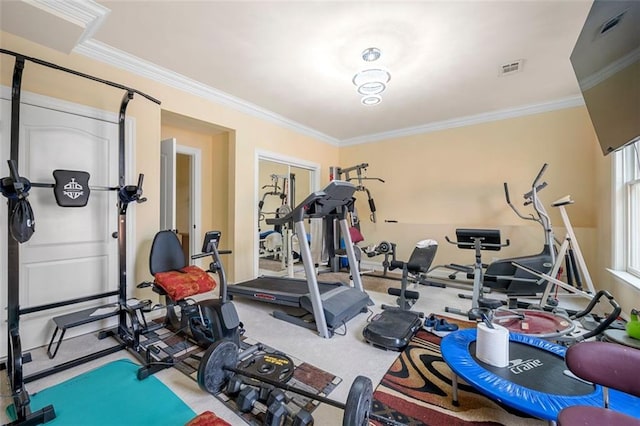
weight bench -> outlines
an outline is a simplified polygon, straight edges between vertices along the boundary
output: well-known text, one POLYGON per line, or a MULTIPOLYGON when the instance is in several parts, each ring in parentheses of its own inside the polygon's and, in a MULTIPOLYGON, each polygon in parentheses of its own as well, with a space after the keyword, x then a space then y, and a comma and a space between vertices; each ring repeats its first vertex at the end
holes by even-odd
MULTIPOLYGON (((51 318, 56 326, 47 348, 48 357, 52 359, 56 356, 67 329, 113 317, 117 315, 122 311, 117 302, 112 304, 95 307, 51 318), (56 336, 60 333, 58 340, 56 342, 56 336), (53 352, 51 351, 53 346, 53 352)), ((135 312, 141 311, 150 304, 144 301, 128 306, 135 312)), ((146 320, 143 314, 140 315, 145 329, 147 328, 146 320)))
POLYGON ((436 240, 423 240, 417 243, 408 262, 393 260, 390 266, 390 271, 398 268, 402 269, 402 281, 401 288, 388 288, 388 294, 398 296, 397 306, 382 305, 383 312, 376 315, 363 331, 363 336, 366 341, 374 346, 388 350, 401 351, 407 346, 410 340, 422 326, 424 313, 409 310, 418 299, 420 294, 416 291, 407 290, 409 275, 416 276, 428 271, 436 254, 438 246, 436 240))

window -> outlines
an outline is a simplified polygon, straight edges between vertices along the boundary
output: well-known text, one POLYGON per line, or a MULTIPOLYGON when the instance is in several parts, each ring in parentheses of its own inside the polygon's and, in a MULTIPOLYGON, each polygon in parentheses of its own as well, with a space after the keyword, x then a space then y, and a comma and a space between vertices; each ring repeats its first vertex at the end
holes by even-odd
POLYGON ((640 142, 635 142, 614 154, 614 269, 619 272, 630 274, 631 282, 640 287, 640 142))

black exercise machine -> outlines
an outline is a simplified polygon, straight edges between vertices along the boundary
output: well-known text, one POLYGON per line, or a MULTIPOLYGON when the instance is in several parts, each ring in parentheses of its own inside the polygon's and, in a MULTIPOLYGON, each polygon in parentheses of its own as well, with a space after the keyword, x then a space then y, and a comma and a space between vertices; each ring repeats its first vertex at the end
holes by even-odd
MULTIPOLYGON (((461 229, 456 229, 456 241, 452 241, 445 235, 446 242, 457 245, 459 249, 472 249, 475 253, 475 260, 473 268, 468 277, 473 278, 473 292, 471 297, 472 303, 471 309, 465 313, 471 321, 480 319, 482 314, 502 306, 502 302, 498 300, 483 298, 483 281, 484 274, 482 260, 482 250, 498 251, 510 244, 507 238, 506 243, 502 243, 499 230, 483 229, 461 229)), ((445 312, 466 315, 462 310, 449 307, 445 307, 445 312)), ((460 297, 466 298, 463 294, 460 297)))
MULTIPOLYGON (((506 201, 512 210, 522 219, 537 222, 542 227, 544 234, 544 246, 539 254, 499 259, 487 265, 483 265, 484 269, 482 286, 516 296, 533 296, 544 291, 546 287, 547 281, 514 264, 518 264, 542 274, 549 274, 556 263, 556 251, 554 247, 555 240, 550 218, 537 193, 547 186, 547 182, 540 182, 548 166, 545 162, 532 183, 531 190, 523 195, 525 206, 531 205, 537 215, 524 216, 512 203, 510 197, 507 183, 503 183, 506 201)), ((448 277, 454 279, 457 272, 462 272, 471 277, 473 267, 453 264, 445 266, 456 271, 448 277)))
MULTIPOLYGON (((395 278, 388 277, 387 274, 393 261, 397 260, 396 255, 396 243, 385 241, 381 241, 381 242, 371 247, 363 248, 362 250, 369 258, 374 257, 380 255, 384 255, 384 259, 382 263, 383 269, 382 277, 393 279, 395 278)), ((379 275, 364 273, 362 274, 365 275, 377 276, 379 275)))
POLYGON ((437 249, 437 243, 433 240, 424 240, 425 244, 417 244, 408 262, 393 260, 390 265, 391 270, 402 268, 402 275, 401 288, 388 288, 388 294, 398 296, 397 306, 382 305, 383 311, 374 317, 370 323, 363 329, 363 336, 366 341, 374 346, 384 349, 399 351, 404 349, 412 338, 422 326, 424 314, 420 312, 415 312, 410 310, 419 298, 419 292, 407 289, 410 274, 416 275, 428 270, 435 256, 437 249))
POLYGON ((345 168, 341 167, 330 167, 330 180, 342 180, 349 182, 352 180, 357 180, 358 184, 356 187, 356 191, 362 191, 366 193, 370 210, 370 219, 374 224, 376 221, 376 208, 375 203, 368 188, 363 183, 364 180, 376 180, 383 183, 385 182, 383 179, 379 178, 366 177, 366 171, 369 165, 368 163, 362 163, 357 165, 345 168), (351 177, 350 173, 356 171, 356 177, 351 177))
POLYGON ((485 271, 485 285, 491 288, 500 289, 511 294, 537 294, 545 289, 544 282, 534 275, 513 265, 514 262, 525 266, 542 273, 550 272, 555 263, 554 234, 550 219, 542 202, 538 197, 538 192, 547 186, 547 182, 541 182, 542 177, 546 170, 548 165, 545 163, 532 182, 531 190, 524 195, 524 205, 532 205, 538 216, 527 217, 521 214, 510 201, 508 186, 505 181, 504 186, 505 197, 508 204, 520 218, 537 221, 543 229, 545 239, 542 251, 538 254, 498 260, 489 264, 485 271))
POLYGON ((300 251, 307 280, 275 277, 261 277, 245 282, 231 285, 228 290, 231 295, 249 298, 260 301, 300 308, 299 315, 278 311, 273 313, 274 317, 311 329, 316 329, 321 337, 330 338, 333 334, 335 329, 342 326, 353 317, 362 312, 366 312, 370 299, 364 291, 353 246, 348 228, 346 216, 349 204, 353 202, 353 194, 356 189, 353 184, 342 181, 333 181, 323 190, 312 193, 288 214, 282 218, 268 219, 268 223, 275 224, 292 223, 300 243, 300 251), (342 234, 345 241, 346 251, 354 287, 348 286, 341 283, 319 283, 317 277, 309 246, 306 242, 306 232, 303 220, 313 218, 323 218, 329 215, 336 215, 340 224, 342 234))
MULTIPOLYGON (((159 105, 160 101, 134 89, 47 62, 0 48, 0 53, 15 57, 12 85, 10 159, 8 160, 11 176, 2 179, 3 195, 8 196, 9 219, 8 224, 9 230, 7 272, 7 318, 8 340, 7 360, 3 365, 7 370, 16 420, 11 424, 38 424, 48 422, 56 417, 54 406, 48 405, 41 409, 32 412, 30 405, 30 398, 24 384, 99 358, 126 348, 136 355, 139 360, 144 363, 144 356, 140 353, 139 338, 143 328, 138 318, 137 309, 127 304, 126 261, 126 214, 129 204, 143 202, 142 191, 143 176, 140 175, 137 185, 125 185, 125 115, 128 102, 137 94, 159 105), (20 306, 20 257, 19 243, 26 241, 34 229, 26 224, 26 233, 21 237, 12 231, 12 220, 16 220, 17 215, 12 214, 16 206, 24 204, 28 195, 28 187, 37 187, 53 188, 55 193, 63 185, 70 183, 31 183, 24 185, 28 180, 18 175, 20 131, 20 114, 22 75, 27 61, 108 85, 125 91, 119 109, 119 181, 118 186, 106 188, 95 188, 99 190, 118 191, 118 229, 112 236, 118 240, 119 272, 118 290, 26 308, 20 306), (31 361, 30 353, 23 353, 20 335, 20 316, 69 305, 116 296, 118 325, 114 335, 118 345, 61 364, 27 376, 23 372, 23 363, 31 361)), ((66 207, 65 203, 73 201, 73 196, 67 201, 58 200, 60 206, 66 207)), ((89 193, 83 195, 85 201, 89 193)), ((76 171, 66 171, 72 174, 76 171)))
POLYGON ((240 322, 235 308, 228 298, 226 275, 220 258, 220 254, 231 254, 230 250, 218 250, 221 231, 210 231, 205 234, 201 253, 190 256, 193 260, 211 256, 211 263, 206 271, 186 261, 181 244, 174 230, 164 230, 157 233, 153 241, 150 253, 150 272, 155 278, 155 282, 145 282, 138 285, 139 288, 149 287, 164 298, 166 309, 165 325, 177 332, 185 331, 199 346, 206 348, 214 341, 226 338, 239 344, 240 332, 239 328, 240 322), (216 284, 208 273, 217 273, 219 280, 219 299, 206 299, 196 303, 189 297, 214 290, 216 284), (200 283, 199 288, 191 288, 185 293, 183 283, 193 281, 200 283))
MULTIPOLYGON (((145 282, 138 285, 139 289, 151 286, 153 291, 164 297, 166 309, 164 325, 177 333, 184 333, 205 350, 209 345, 222 339, 230 340, 240 346, 240 337, 244 331, 235 307, 228 297, 226 275, 219 255, 232 253, 230 250, 218 250, 221 233, 217 231, 209 231, 205 235, 201 254, 192 255, 192 259, 211 257, 212 261, 206 271, 194 265, 189 265, 185 258, 181 245, 176 233, 171 230, 164 230, 157 233, 153 241, 150 253, 150 272, 155 278, 154 282, 145 282), (217 284, 208 273, 217 273, 219 280, 219 297, 215 299, 206 299, 195 303, 190 297, 213 290, 217 284), (184 285, 198 282, 198 286, 184 285)), ((148 358, 147 365, 138 370, 138 378, 142 379, 155 372, 157 366, 161 367, 175 363, 170 353, 157 360, 153 360, 152 352, 157 356, 162 350, 158 348, 147 348, 148 358)))
MULTIPOLYGON (((408 277, 411 282, 424 285, 445 288, 447 284, 433 281, 428 277, 433 259, 428 257, 431 255, 423 255, 421 249, 438 243, 434 240, 426 239, 417 242, 408 263, 413 264, 420 267, 416 269, 410 269, 408 277)), ((392 262, 397 261, 396 252, 397 246, 394 242, 383 241, 373 246, 361 249, 369 257, 374 257, 381 254, 385 255, 382 263, 383 271, 381 275, 374 272, 362 272, 363 276, 381 277, 392 280, 402 281, 402 277, 399 278, 388 274, 392 262)), ((446 267, 453 267, 449 265, 446 267)))

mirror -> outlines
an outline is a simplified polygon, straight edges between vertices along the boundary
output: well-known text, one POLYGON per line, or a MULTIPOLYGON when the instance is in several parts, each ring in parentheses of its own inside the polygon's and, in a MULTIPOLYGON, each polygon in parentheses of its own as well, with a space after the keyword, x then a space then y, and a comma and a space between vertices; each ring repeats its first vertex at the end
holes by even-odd
POLYGON ((284 275, 293 276, 296 264, 299 264, 299 256, 297 236, 293 235, 293 230, 286 224, 273 224, 267 223, 269 219, 275 219, 285 216, 294 207, 308 196, 313 190, 317 167, 294 164, 290 162, 260 158, 258 162, 258 202, 256 207, 258 211, 258 261, 259 275, 284 275))

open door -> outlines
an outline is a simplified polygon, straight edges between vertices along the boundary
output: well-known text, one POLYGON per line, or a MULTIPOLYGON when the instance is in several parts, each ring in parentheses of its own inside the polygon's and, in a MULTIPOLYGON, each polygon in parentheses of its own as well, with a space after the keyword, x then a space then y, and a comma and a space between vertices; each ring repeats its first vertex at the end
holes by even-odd
POLYGON ((161 140, 161 165, 160 200, 160 230, 176 229, 176 148, 177 143, 175 138, 161 140))

